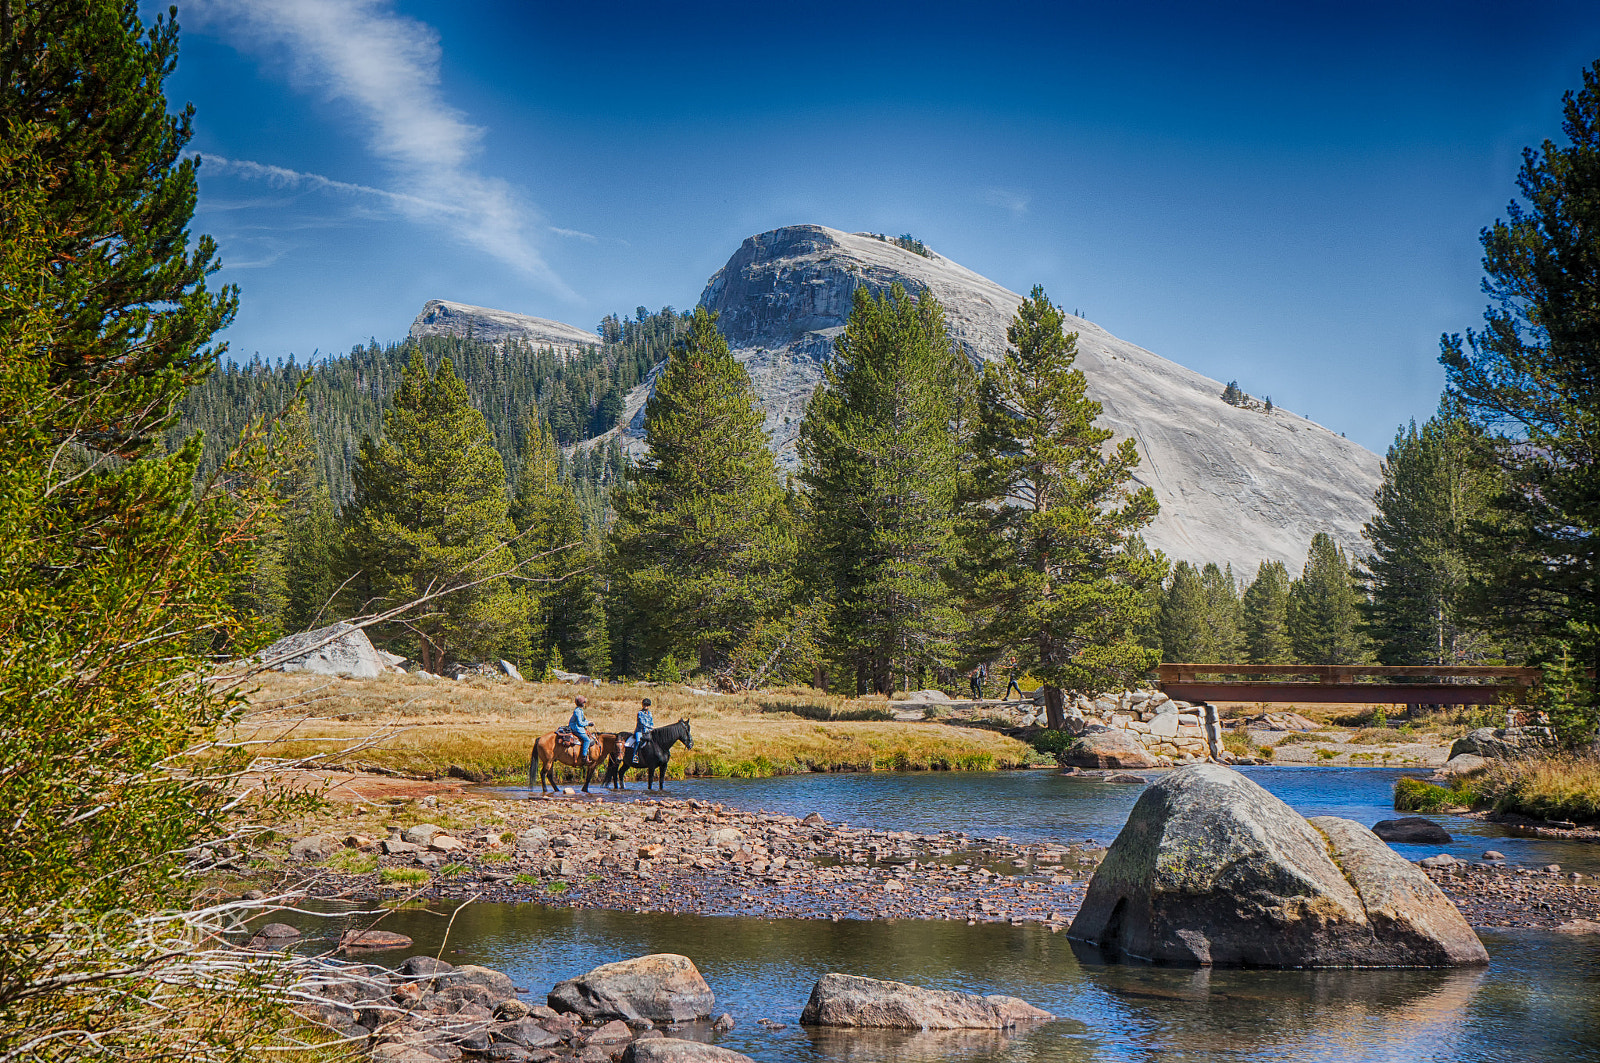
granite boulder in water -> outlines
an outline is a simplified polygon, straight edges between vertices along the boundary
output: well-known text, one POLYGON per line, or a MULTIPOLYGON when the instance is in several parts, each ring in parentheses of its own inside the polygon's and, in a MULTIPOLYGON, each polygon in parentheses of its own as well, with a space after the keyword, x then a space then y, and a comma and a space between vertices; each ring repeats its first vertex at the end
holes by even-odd
POLYGON ((1486 951, 1459 912, 1431 881, 1364 826, 1331 816, 1309 820, 1242 775, 1221 765, 1203 764, 1177 771, 1145 790, 1096 873, 1068 936, 1138 959, 1182 965, 1220 964, 1277 967, 1450 966, 1487 963, 1486 951))
POLYGON ((1049 1021, 1055 1016, 1014 997, 996 995, 986 996, 943 990, 933 990, 901 983, 829 972, 817 982, 799 1021, 804 1025, 920 1029, 1004 1029, 1024 1022, 1049 1021))
POLYGON ((641 1020, 662 1023, 674 1023, 710 1017, 716 999, 690 958, 673 954, 654 954, 600 966, 583 975, 557 984, 548 995, 548 1004, 554 1011, 574 1013, 586 1020, 637 1022, 641 1020))

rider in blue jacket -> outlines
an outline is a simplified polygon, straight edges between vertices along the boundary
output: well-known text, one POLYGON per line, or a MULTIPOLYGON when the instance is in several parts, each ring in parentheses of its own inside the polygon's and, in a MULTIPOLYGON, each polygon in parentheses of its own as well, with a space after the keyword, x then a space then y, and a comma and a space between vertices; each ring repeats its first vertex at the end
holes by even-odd
POLYGON ((587 699, 581 695, 576 698, 576 705, 568 724, 569 729, 580 738, 581 746, 581 759, 587 760, 588 753, 593 740, 588 733, 588 728, 592 725, 585 715, 584 710, 587 699))
POLYGON ((642 700, 642 707, 636 717, 636 729, 633 736, 633 746, 635 750, 639 748, 645 738, 654 727, 653 716, 651 712, 651 701, 648 697, 642 700))

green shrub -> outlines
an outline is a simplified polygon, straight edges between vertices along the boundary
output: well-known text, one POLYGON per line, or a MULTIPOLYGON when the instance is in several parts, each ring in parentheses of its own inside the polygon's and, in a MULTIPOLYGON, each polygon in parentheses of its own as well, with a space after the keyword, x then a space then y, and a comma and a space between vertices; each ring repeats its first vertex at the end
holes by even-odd
POLYGON ((1077 741, 1077 737, 1066 731, 1046 729, 1040 732, 1031 739, 1031 743, 1035 749, 1044 754, 1054 757, 1059 763, 1062 759, 1065 751, 1077 741))
POLYGON ((1394 807, 1397 811, 1436 812, 1465 807, 1470 804, 1470 797, 1460 791, 1443 787, 1415 778, 1408 777, 1397 780, 1394 786, 1394 807))
POLYGON ((380 870, 380 881, 385 884, 419 885, 427 882, 429 878, 428 872, 418 868, 396 868, 390 867, 380 870))

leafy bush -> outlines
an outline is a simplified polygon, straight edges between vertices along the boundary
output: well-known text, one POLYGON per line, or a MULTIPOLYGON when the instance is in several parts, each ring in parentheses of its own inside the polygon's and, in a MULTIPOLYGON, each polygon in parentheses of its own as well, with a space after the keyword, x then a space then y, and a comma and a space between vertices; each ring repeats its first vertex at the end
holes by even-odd
POLYGON ((400 868, 388 867, 380 870, 380 881, 385 884, 418 885, 428 882, 429 877, 427 872, 418 868, 400 868))
POLYGON ((1436 785, 1417 778, 1407 777, 1397 780, 1394 786, 1394 808, 1398 811, 1427 812, 1438 812, 1470 806, 1471 797, 1461 791, 1436 785))
POLYGON ((1054 757, 1058 762, 1062 761, 1065 751, 1077 741, 1076 737, 1069 732, 1061 730, 1051 730, 1047 729, 1040 732, 1031 739, 1031 743, 1035 749, 1044 754, 1054 757))

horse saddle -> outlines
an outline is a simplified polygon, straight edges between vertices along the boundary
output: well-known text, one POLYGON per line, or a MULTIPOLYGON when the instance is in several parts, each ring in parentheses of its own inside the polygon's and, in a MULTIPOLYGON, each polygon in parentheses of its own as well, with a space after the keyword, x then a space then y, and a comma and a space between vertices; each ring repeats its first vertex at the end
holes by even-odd
POLYGON ((570 727, 562 726, 557 729, 555 733, 557 744, 563 746, 577 746, 581 744, 581 739, 570 727))

